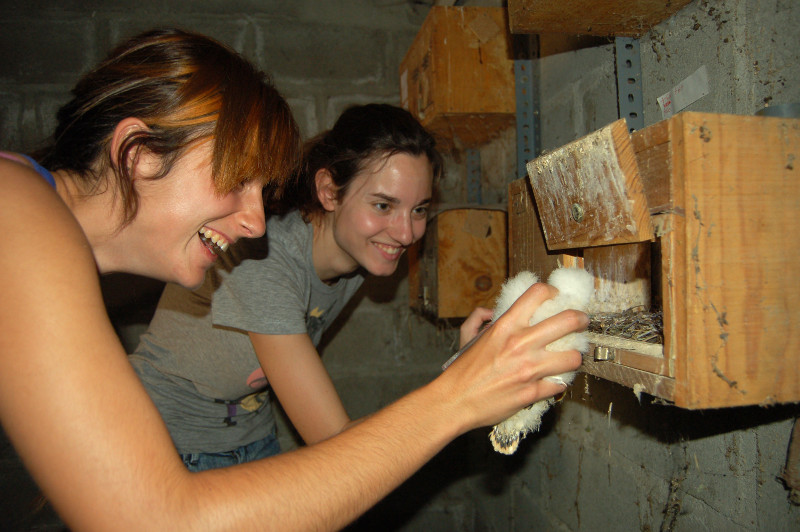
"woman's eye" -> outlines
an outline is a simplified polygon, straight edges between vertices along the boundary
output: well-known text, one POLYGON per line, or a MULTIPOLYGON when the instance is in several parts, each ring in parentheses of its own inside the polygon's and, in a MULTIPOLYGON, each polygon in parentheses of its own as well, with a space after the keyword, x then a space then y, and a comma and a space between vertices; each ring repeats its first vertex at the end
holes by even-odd
POLYGON ((374 205, 377 211, 385 212, 388 211, 390 207, 388 203, 375 203, 374 205))
POLYGON ((419 217, 426 217, 428 212, 428 207, 426 206, 421 206, 414 209, 414 214, 419 217))

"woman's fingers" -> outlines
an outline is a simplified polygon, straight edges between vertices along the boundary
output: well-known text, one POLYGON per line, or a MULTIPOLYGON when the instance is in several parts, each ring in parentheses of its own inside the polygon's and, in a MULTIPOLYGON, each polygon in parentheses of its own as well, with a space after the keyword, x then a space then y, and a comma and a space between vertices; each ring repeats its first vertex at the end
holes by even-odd
POLYGON ((538 307, 545 301, 553 298, 558 294, 558 290, 553 286, 543 283, 535 283, 522 294, 498 320, 513 321, 518 324, 524 326, 528 326, 530 318, 538 307))
POLYGON ((469 316, 465 319, 460 328, 460 338, 459 347, 462 348, 477 335, 482 325, 491 320, 493 311, 491 309, 483 307, 476 307, 469 316))
POLYGON ((453 393, 467 404, 479 423, 473 427, 496 423, 531 403, 564 392, 564 386, 544 378, 576 370, 582 362, 581 354, 575 350, 553 352, 545 350, 547 345, 569 334, 584 330, 588 324, 588 317, 582 312, 574 310, 564 311, 533 326, 529 326, 530 318, 543 302, 557 295, 558 291, 550 285, 538 283, 526 290, 509 309, 452 366, 442 374, 455 389, 453 393))

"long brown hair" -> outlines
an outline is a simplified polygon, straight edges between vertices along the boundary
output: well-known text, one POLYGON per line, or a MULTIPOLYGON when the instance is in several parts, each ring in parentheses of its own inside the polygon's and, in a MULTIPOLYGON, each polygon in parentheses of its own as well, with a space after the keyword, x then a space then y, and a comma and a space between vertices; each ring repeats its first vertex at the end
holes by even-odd
POLYGON ((168 174, 177 159, 196 141, 213 138, 212 173, 218 194, 224 195, 249 179, 265 184, 270 197, 279 197, 298 164, 300 133, 288 105, 266 75, 230 48, 206 36, 176 29, 152 30, 136 36, 114 49, 105 60, 79 80, 72 92, 73 98, 59 110, 57 127, 51 145, 35 156, 50 170, 69 170, 76 174, 86 193, 95 193, 102 184, 100 177, 107 168, 113 169, 125 208, 125 224, 134 218, 138 208, 138 197, 133 187, 128 162, 142 148, 160 157, 161 169, 153 178, 161 178, 168 174), (117 123, 128 117, 139 118, 148 128, 130 135, 120 143, 114 166, 109 148, 110 140, 117 123))

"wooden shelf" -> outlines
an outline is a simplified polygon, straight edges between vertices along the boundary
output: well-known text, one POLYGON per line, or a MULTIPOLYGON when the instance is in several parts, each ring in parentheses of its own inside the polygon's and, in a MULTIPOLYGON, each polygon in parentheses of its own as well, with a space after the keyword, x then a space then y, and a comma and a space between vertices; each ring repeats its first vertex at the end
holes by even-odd
POLYGON ((558 1, 545 0, 508 0, 508 9, 511 33, 546 34, 558 33, 580 35, 640 37, 652 27, 669 17, 691 2, 691 0, 565 0, 558 1))

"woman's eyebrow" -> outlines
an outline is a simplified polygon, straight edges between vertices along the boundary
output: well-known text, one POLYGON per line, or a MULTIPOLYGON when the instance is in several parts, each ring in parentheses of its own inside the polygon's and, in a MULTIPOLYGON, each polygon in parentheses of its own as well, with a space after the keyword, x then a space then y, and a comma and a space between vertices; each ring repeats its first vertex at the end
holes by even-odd
POLYGON ((384 193, 371 193, 372 197, 379 199, 381 199, 388 203, 392 203, 395 204, 400 202, 401 201, 397 198, 384 193))
MULTIPOLYGON (((371 195, 373 198, 380 199, 388 203, 397 204, 401 201, 397 198, 384 193, 372 193, 371 195)), ((431 203, 432 199, 431 196, 420 201, 417 205, 422 205, 426 204, 431 203)))

